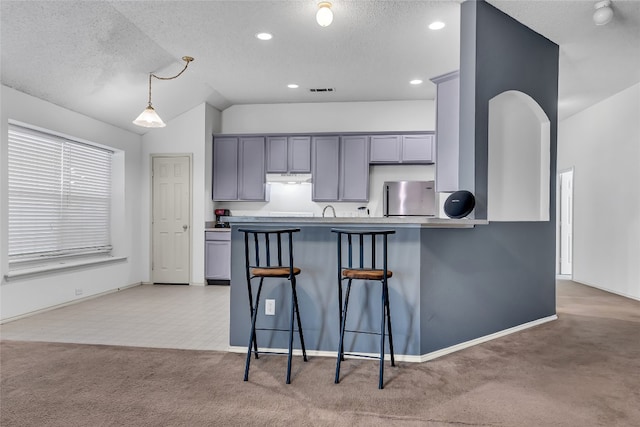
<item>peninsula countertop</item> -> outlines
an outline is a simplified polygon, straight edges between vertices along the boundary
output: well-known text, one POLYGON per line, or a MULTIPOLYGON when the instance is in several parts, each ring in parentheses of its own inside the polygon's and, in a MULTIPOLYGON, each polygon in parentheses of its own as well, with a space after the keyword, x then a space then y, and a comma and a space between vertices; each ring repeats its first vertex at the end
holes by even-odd
POLYGON ((310 226, 319 226, 351 224, 351 225, 364 226, 370 225, 379 226, 387 225, 397 227, 452 228, 472 228, 476 225, 484 225, 488 224, 488 220, 466 219, 458 219, 442 218, 426 216, 380 217, 306 217, 294 216, 290 217, 284 216, 226 216, 221 219, 233 225, 250 223, 277 224, 287 223, 288 224, 298 224, 310 226))

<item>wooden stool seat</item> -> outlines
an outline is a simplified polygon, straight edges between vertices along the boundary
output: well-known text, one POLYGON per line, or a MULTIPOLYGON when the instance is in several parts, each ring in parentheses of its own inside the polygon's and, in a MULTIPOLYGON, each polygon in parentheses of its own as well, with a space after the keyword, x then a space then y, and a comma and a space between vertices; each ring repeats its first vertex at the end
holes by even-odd
MULTIPOLYGON (((346 278, 354 279, 371 280, 382 280, 384 277, 384 270, 378 269, 344 269, 342 272, 342 276, 346 278)), ((393 277, 393 272, 387 269, 387 278, 393 277)))
MULTIPOLYGON (((290 272, 289 267, 262 267, 258 268, 251 268, 251 275, 255 277, 276 277, 285 278, 289 276, 290 272)), ((301 269, 293 266, 293 274, 296 275, 300 274, 301 269)))

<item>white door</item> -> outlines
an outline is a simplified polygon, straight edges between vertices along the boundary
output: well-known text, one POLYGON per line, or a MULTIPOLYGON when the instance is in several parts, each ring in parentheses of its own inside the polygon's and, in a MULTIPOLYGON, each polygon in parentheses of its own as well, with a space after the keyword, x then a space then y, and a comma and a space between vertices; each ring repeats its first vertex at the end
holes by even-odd
POLYGON ((573 170, 570 170, 560 173, 560 213, 559 217, 560 225, 560 269, 559 273, 562 275, 572 275, 572 236, 573 198, 573 170))
POLYGON ((153 243, 152 282, 157 283, 165 283, 188 284, 190 277, 190 213, 190 157, 153 157, 153 243))

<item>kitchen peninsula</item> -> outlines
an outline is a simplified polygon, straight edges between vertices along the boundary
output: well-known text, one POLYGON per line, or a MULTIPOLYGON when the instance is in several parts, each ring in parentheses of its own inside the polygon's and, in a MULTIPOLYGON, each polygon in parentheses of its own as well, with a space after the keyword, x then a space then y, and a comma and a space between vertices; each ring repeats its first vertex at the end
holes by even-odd
MULTIPOLYGON (((232 243, 230 345, 236 351, 245 351, 249 326, 249 312, 244 265, 244 245, 240 227, 296 227, 302 230, 294 236, 294 261, 303 272, 298 277, 298 295, 307 350, 317 354, 331 354, 336 352, 339 329, 338 323, 339 313, 338 305, 336 237, 330 230, 335 227, 391 228, 397 232, 389 238, 389 268, 395 273, 389 281, 390 299, 395 350, 400 360, 421 361, 466 342, 490 335, 497 330, 491 307, 493 303, 502 304, 499 288, 490 278, 496 267, 483 247, 490 226, 486 220, 415 217, 384 218, 240 217, 226 217, 232 227, 232 243)), ((380 313, 364 310, 361 317, 358 308, 373 304, 377 306, 380 295, 380 286, 354 286, 350 315, 359 320, 363 329, 377 330, 380 313)), ((285 328, 288 323, 288 287, 267 283, 263 289, 263 299, 274 299, 276 303, 276 316, 266 316, 262 307, 259 313, 259 323, 265 327, 285 328)), ((349 351, 376 353, 379 344, 376 339, 367 340, 361 337, 344 342, 349 351)), ((262 346, 281 349, 287 347, 287 335, 269 332, 268 336, 257 337, 262 346)), ((517 325, 535 321, 541 323, 556 317, 541 319, 524 305, 518 308, 514 303, 514 310, 522 320, 517 325)), ((518 282, 511 284, 517 290, 518 282)), ((538 298, 534 293, 529 298, 538 298)))

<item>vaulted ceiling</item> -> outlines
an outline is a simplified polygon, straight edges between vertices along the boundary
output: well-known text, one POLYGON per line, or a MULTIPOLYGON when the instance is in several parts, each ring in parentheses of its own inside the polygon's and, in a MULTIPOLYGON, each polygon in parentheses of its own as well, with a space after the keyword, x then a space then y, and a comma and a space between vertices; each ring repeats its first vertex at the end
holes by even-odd
MULTIPOLYGON (((166 122, 204 101, 221 110, 236 104, 410 100, 434 99, 436 87, 428 79, 459 68, 460 1, 411 1, 405 0, 333 1, 334 23, 325 29, 315 24, 316 0, 250 1, 0 1, 1 78, 3 84, 61 106, 138 133, 147 131, 130 123, 146 107, 149 72, 168 77, 180 71, 184 54, 196 58, 187 71, 175 81, 153 81, 153 105, 166 122), (445 28, 436 32, 426 26, 436 19, 447 23, 445 28), (259 31, 273 33, 273 39, 265 42, 254 38, 259 31), (310 92, 311 88, 333 88, 333 92, 310 92), (423 79, 422 85, 409 85, 411 79, 423 79), (290 82, 300 85, 298 89, 288 89, 290 82)), ((640 81, 640 0, 613 1, 614 20, 606 26, 595 26, 592 19, 595 1, 571 1, 489 0, 490 3, 560 46, 559 116, 563 119, 640 81)))

